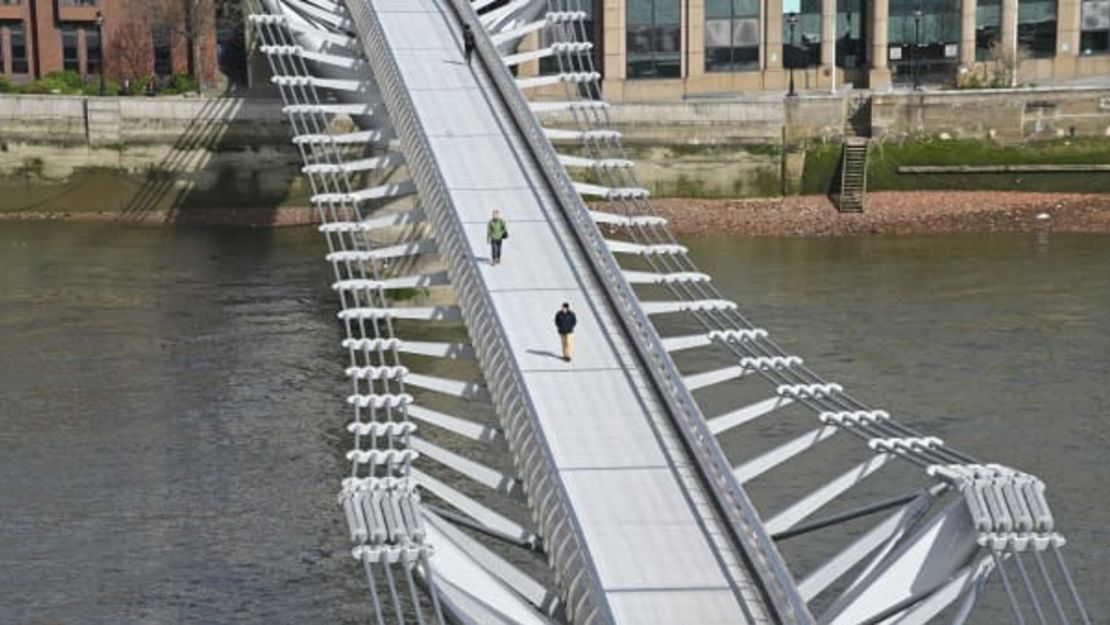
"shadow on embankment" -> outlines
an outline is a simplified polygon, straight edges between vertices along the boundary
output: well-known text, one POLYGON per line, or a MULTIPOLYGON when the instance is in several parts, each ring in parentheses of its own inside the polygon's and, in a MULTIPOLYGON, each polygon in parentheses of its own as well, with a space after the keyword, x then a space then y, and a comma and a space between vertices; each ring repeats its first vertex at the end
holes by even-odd
MULTIPOLYGON (((132 223, 158 222, 171 225, 237 225, 262 227, 276 225, 281 208, 295 194, 299 159, 291 158, 288 133, 282 120, 259 114, 259 107, 279 105, 277 100, 248 100, 233 92, 226 92, 217 97, 191 100, 196 106, 187 124, 160 160, 148 166, 139 187, 121 206, 120 221, 132 223)), ((188 108, 179 102, 167 108, 171 115, 188 108)), ((161 120, 172 125, 174 119, 161 120)))

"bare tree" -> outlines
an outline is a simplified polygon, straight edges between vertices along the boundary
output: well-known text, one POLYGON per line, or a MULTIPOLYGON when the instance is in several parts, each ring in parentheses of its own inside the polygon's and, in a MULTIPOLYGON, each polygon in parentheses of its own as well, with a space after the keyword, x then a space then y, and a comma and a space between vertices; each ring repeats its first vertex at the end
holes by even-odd
POLYGON ((115 66, 116 78, 121 81, 151 74, 151 60, 149 54, 151 35, 150 25, 145 14, 138 12, 133 12, 127 16, 126 21, 116 27, 109 42, 110 58, 115 66))
POLYGON ((213 36, 215 15, 216 0, 152 0, 149 6, 150 14, 154 22, 168 28, 176 35, 184 39, 189 47, 190 63, 193 75, 199 90, 204 83, 204 52, 206 39, 213 36))

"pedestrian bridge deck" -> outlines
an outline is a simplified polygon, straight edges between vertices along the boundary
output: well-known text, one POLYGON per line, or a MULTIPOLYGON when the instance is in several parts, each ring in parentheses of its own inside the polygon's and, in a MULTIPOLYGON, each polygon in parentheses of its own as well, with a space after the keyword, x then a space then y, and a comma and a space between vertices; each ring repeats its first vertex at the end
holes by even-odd
POLYGON ((468 244, 471 261, 480 266, 480 278, 495 303, 496 314, 537 415, 561 481, 582 532, 612 614, 618 623, 744 623, 765 619, 758 592, 747 582, 734 547, 727 539, 653 388, 603 291, 560 206, 547 187, 532 155, 512 128, 510 116, 478 62, 469 67, 461 53, 461 35, 447 7, 435 0, 369 0, 402 76, 468 244), (562 362, 552 317, 563 301, 576 309, 578 351, 572 364, 562 362), (501 266, 490 266, 485 227, 492 209, 500 209, 510 231, 501 266))

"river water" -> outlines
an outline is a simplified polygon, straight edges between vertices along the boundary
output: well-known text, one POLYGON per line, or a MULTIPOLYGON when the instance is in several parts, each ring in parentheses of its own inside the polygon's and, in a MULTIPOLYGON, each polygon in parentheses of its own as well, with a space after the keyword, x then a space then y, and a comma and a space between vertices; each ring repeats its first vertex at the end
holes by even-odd
MULTIPOLYGON (((360 572, 346 554, 347 541, 334 499, 347 442, 333 297, 318 235, 309 230, 143 229, 110 225, 7 223, 0 233, 0 625, 364 623, 368 615, 360 572)), ((1045 478, 1061 529, 1071 539, 1070 560, 1097 621, 1110 615, 1107 513, 1110 509, 1107 411, 1110 399, 1110 239, 1082 236, 1019 235, 834 239, 704 239, 690 242, 697 259, 730 297, 823 375, 979 457, 1017 466, 1045 478)))

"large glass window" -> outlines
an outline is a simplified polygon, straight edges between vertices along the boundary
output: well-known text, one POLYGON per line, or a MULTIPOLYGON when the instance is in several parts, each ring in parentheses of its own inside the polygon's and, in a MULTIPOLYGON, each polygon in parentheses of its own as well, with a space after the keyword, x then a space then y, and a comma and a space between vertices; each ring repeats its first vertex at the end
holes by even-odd
POLYGON ((960 0, 890 0, 889 45, 889 62, 898 81, 911 80, 916 67, 922 80, 935 82, 950 80, 954 75, 954 68, 958 60, 958 48, 961 32, 960 0), (921 12, 920 19, 914 14, 918 8, 921 12))
POLYGON ((154 28, 152 32, 154 71, 156 76, 164 77, 171 75, 173 70, 172 63, 172 38, 169 29, 165 28, 154 28))
POLYGON ((843 68, 850 69, 862 67, 866 65, 866 49, 864 35, 866 29, 863 0, 837 0, 837 50, 836 57, 838 66, 843 68))
POLYGON ((61 29, 63 56, 63 69, 67 71, 80 72, 80 66, 78 52, 78 30, 76 26, 72 24, 64 24, 61 29))
POLYGON ((1080 53, 1084 55, 1110 54, 1110 0, 1082 0, 1080 53))
POLYGON ((1018 34, 1019 44, 1031 57, 1038 58, 1051 57, 1055 55, 1057 22, 1057 0, 1019 0, 1018 7, 1018 34))
POLYGON ((29 64, 27 56, 26 33, 24 24, 21 21, 10 26, 9 32, 12 61, 12 74, 25 74, 29 73, 29 64))
POLYGON ((88 74, 101 74, 101 43, 99 31, 96 27, 86 27, 85 32, 86 66, 88 74))
POLYGON ((784 63, 787 68, 793 67, 800 68, 820 65, 821 29, 821 10, 822 0, 800 0, 800 12, 796 14, 796 25, 792 35, 790 24, 791 14, 784 14, 783 19, 784 63))
POLYGON ((628 78, 656 78, 679 77, 681 72, 681 17, 679 0, 627 0, 627 30, 626 49, 628 78))
POLYGON ((985 61, 990 58, 992 47, 998 43, 1001 35, 1000 29, 1001 23, 1001 0, 978 0, 976 12, 976 60, 985 61))
POLYGON ((727 72, 759 69, 760 17, 760 0, 706 0, 705 9, 706 15, 705 38, 705 71, 710 72, 727 72))

